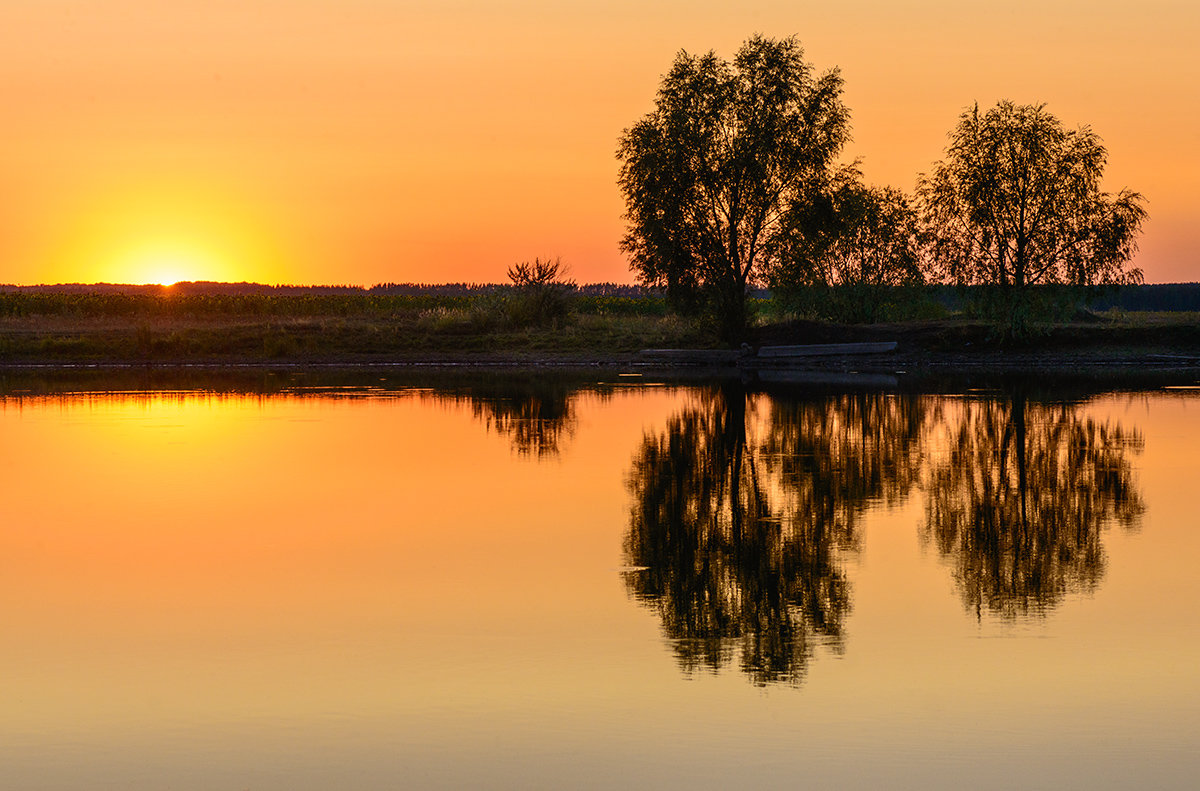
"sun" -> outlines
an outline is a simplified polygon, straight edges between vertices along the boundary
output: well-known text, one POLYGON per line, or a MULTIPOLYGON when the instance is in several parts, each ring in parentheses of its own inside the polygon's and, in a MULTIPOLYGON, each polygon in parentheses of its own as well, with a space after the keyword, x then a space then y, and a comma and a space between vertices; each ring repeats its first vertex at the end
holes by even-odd
POLYGON ((76 220, 66 225, 55 245, 46 252, 47 268, 64 271, 61 282, 170 285, 184 281, 236 282, 254 279, 281 281, 292 256, 285 249, 283 227, 266 198, 214 176, 212 180, 185 174, 138 179, 131 177, 119 184, 98 183, 76 197, 72 212, 76 220))
POLYGON ((160 243, 136 246, 125 254, 116 269, 126 273, 131 282, 169 286, 180 282, 220 279, 220 274, 225 268, 215 254, 200 247, 177 244, 170 245, 160 243))

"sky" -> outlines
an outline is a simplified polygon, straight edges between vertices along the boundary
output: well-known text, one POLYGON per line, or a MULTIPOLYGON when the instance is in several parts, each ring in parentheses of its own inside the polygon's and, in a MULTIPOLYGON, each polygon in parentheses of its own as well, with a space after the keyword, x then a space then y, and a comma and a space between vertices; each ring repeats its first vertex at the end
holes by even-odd
POLYGON ((1069 127, 1087 123, 1108 146, 1105 190, 1133 189, 1145 195, 1150 215, 1135 262, 1150 283, 1200 280, 1200 109, 1199 6, 1183 0, 1038 0, 989 4, 944 0, 847 0, 840 3, 781 0, 374 0, 0 0, 0 283, 234 281, 370 285, 381 282, 500 282, 515 262, 560 256, 577 282, 634 281, 618 243, 625 228, 615 152, 618 136, 653 108, 658 83, 680 49, 731 56, 750 35, 796 36, 816 69, 841 68, 854 131, 843 159, 860 158, 867 181, 912 190, 917 177, 941 157, 958 115, 973 103, 1043 103, 1069 127))

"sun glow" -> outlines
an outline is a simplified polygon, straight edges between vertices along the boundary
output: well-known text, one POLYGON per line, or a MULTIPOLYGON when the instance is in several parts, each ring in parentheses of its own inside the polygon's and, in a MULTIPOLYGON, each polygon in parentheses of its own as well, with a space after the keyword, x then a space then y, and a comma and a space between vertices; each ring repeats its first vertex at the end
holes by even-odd
POLYGON ((230 267, 218 260, 217 256, 197 248, 189 247, 182 244, 160 244, 142 245, 132 250, 125 256, 126 262, 118 265, 116 269, 130 274, 122 278, 134 283, 157 284, 166 286, 185 281, 215 280, 222 279, 221 272, 229 271, 230 267))
POLYGON ((247 189, 203 179, 176 177, 172 179, 149 179, 126 185, 100 184, 78 199, 72 213, 78 218, 76 226, 66 229, 51 256, 57 270, 73 273, 61 281, 170 285, 182 281, 241 281, 280 282, 289 279, 284 270, 289 259, 278 243, 277 223, 262 209, 268 203, 247 189))

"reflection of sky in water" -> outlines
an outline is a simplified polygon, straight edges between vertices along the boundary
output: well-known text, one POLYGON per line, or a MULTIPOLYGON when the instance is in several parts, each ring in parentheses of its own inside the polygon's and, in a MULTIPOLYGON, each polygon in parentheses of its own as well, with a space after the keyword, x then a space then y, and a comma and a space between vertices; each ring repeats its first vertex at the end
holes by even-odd
MULTIPOLYGON (((721 395, 707 391, 619 388, 597 393, 549 387, 524 402, 520 388, 444 398, 428 390, 372 399, 301 392, 277 397, 167 394, 6 399, 0 409, 0 620, 6 639, 0 655, 0 782, 6 787, 326 788, 794 785, 924 787, 987 786, 1184 787, 1200 768, 1190 740, 1200 724, 1200 638, 1193 501, 1197 404, 1189 393, 1107 396, 1074 408, 1026 404, 1026 445, 1046 449, 1052 436, 1102 436, 1092 466, 1122 474, 1144 508, 1131 532, 1099 489, 1081 483, 1043 504, 1088 503, 1100 520, 1061 523, 1099 548, 1103 562, 1091 584, 1074 559, 1075 544, 1051 541, 1059 582, 1013 608, 986 606, 997 594, 967 572, 990 567, 975 538, 942 543, 926 509, 946 464, 982 483, 968 461, 999 456, 975 444, 956 457, 952 431, 966 416, 1003 439, 1012 409, 979 394, 970 400, 844 396, 800 401, 752 397, 739 478, 748 483, 752 457, 761 505, 752 543, 716 541, 730 526, 729 499, 708 501, 721 529, 648 539, 654 551, 709 536, 694 559, 714 573, 688 588, 679 556, 632 559, 626 549, 642 483, 632 470, 690 409, 711 429, 721 395), (682 673, 664 596, 637 587, 650 574, 693 593, 712 592, 739 633, 717 634, 717 671, 682 673), (794 685, 754 686, 743 671, 748 612, 805 637, 794 685), (837 628, 813 629, 812 592, 826 594, 837 628), (847 490, 833 494, 810 483, 850 476, 847 490), (969 590, 989 590, 979 609, 964 605, 969 590)), ((719 447, 739 434, 723 431, 699 458, 675 460, 694 469, 724 463, 719 447)), ((1004 498, 979 501, 954 495, 955 509, 977 515, 1004 498)))

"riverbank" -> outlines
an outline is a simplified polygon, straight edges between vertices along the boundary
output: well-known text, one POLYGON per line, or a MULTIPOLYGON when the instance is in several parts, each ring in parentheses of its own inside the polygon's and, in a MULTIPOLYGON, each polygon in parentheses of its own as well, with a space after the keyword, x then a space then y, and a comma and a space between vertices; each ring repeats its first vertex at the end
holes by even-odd
POLYGON ((557 326, 514 327, 482 321, 468 310, 438 309, 347 315, 249 315, 233 313, 114 316, 64 313, 0 317, 0 367, 9 369, 55 367, 275 367, 279 368, 396 367, 486 367, 542 369, 602 368, 641 371, 707 369, 882 373, 997 372, 1062 372, 1076 370, 1200 370, 1200 313, 1107 313, 1039 327, 1022 343, 1002 342, 987 323, 956 318, 869 325, 845 325, 800 321, 762 324, 752 329, 743 354, 720 354, 721 344, 697 322, 667 314, 593 313, 572 316, 557 326), (894 352, 775 360, 754 356, 760 346, 881 342, 895 342, 894 352), (695 349, 698 354, 663 358, 642 349, 695 349))

